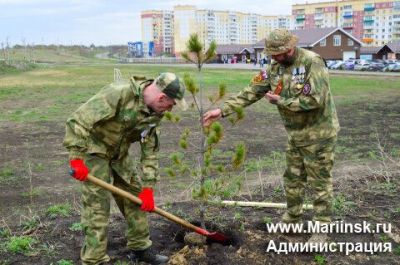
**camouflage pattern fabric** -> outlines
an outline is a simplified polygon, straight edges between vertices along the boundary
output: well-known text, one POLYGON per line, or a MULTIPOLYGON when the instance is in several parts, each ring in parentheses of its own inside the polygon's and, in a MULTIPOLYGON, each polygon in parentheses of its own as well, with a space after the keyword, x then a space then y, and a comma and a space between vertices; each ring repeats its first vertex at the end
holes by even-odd
MULTIPOLYGON (((81 215, 83 230, 85 236, 83 245, 81 251, 81 259, 83 264, 96 264, 109 261, 109 257, 106 253, 107 247, 107 233, 110 211, 110 200, 111 196, 110 192, 90 182, 82 182, 82 193, 83 209, 81 215)), ((135 174, 133 168, 122 165, 117 161, 111 162, 108 160, 95 155, 86 155, 84 159, 86 164, 90 170, 91 174, 102 180, 137 196, 141 189, 140 183, 135 174), (131 178, 129 182, 124 181, 127 177, 131 178)), ((141 250, 150 247, 152 243, 149 237, 149 227, 146 213, 140 210, 140 206, 136 205, 127 199, 114 194, 112 194, 121 212, 124 216, 127 222, 127 229, 126 233, 128 242, 127 245, 128 249, 141 250)))
POLYGON ((285 67, 275 62, 267 66, 266 72, 263 78, 257 77, 253 78, 249 86, 245 88, 238 94, 228 99, 224 104, 222 108, 222 115, 225 117, 233 113, 236 107, 245 107, 261 99, 269 91, 275 91, 279 84, 282 84, 281 98, 277 104, 278 109, 285 126, 290 141, 294 142, 298 145, 307 145, 329 138, 336 136, 339 130, 339 125, 336 110, 330 90, 329 83, 328 71, 322 59, 316 54, 310 51, 300 48, 296 48, 296 57, 294 63, 289 67, 285 67))
MULTIPOLYGON (((328 71, 321 57, 313 52, 300 48, 295 48, 295 58, 293 64, 289 66, 285 66, 273 61, 265 70, 254 77, 249 85, 236 95, 228 99, 222 107, 222 116, 225 117, 233 113, 235 108, 248 106, 263 98, 269 90, 280 95, 280 99, 276 104, 288 135, 289 144, 299 149, 303 148, 294 155, 292 147, 287 150, 287 170, 285 174, 285 186, 288 190, 287 199, 292 208, 289 213, 293 214, 290 219, 294 220, 298 219, 302 212, 295 207, 300 207, 297 200, 304 195, 304 180, 307 176, 310 183, 318 195, 314 202, 315 206, 316 218, 322 221, 328 219, 331 197, 332 197, 331 186, 330 162, 314 160, 310 162, 312 152, 320 149, 316 148, 329 139, 336 138, 337 134, 340 129, 335 106, 330 92, 328 71), (291 168, 303 168, 305 170, 292 172, 291 168), (306 149, 310 152, 306 157, 306 149), (299 176, 296 180, 292 175, 299 176)), ((324 155, 328 158, 332 157, 333 165, 334 144, 328 141, 324 155)))
POLYGON ((295 47, 298 41, 298 37, 294 35, 289 31, 286 29, 276 29, 272 31, 271 31, 265 41, 265 53, 268 55, 276 55, 284 53, 291 49, 295 47))
POLYGON ((305 194, 305 190, 306 183, 309 183, 314 193, 313 208, 314 206, 314 221, 331 222, 333 193, 332 182, 332 175, 331 173, 334 162, 334 154, 336 143, 336 136, 322 141, 318 143, 307 146, 301 146, 297 147, 293 142, 289 142, 286 154, 286 161, 287 167, 284 176, 284 185, 288 209, 281 220, 288 223, 293 223, 301 221, 303 211, 302 207, 305 194))
POLYGON ((169 97, 173 99, 178 107, 183 111, 187 110, 187 104, 184 98, 185 86, 181 83, 179 79, 175 74, 171 73, 162 73, 156 78, 155 82, 158 88, 169 97))
POLYGON ((171 73, 162 73, 155 81, 158 88, 168 96, 168 97, 176 99, 183 99, 185 90, 184 86, 181 84, 178 78, 175 74, 171 73))
POLYGON ((153 112, 144 104, 142 91, 145 85, 150 84, 151 80, 147 81, 145 78, 133 77, 130 82, 121 81, 107 86, 76 110, 67 121, 66 128, 66 134, 64 140, 64 145, 69 151, 70 159, 78 158, 82 159, 86 154, 97 154, 103 156, 108 159, 117 161, 123 159, 127 156, 130 145, 134 142, 140 142, 142 152, 141 155, 141 164, 144 186, 152 187, 158 178, 158 159, 157 155, 159 148, 159 124, 162 116, 153 112))
MULTIPOLYGON (((105 87, 75 111, 67 121, 64 145, 69 151, 70 159, 83 159, 90 170, 92 175, 136 195, 140 192, 142 186, 153 187, 158 177, 159 124, 162 116, 151 111, 143 102, 143 90, 146 85, 151 84, 152 80, 136 77, 129 81, 119 81, 105 87), (128 150, 132 142, 139 142, 141 146, 141 179, 137 176, 128 150)), ((85 238, 81 253, 82 264, 97 264, 108 261, 110 257, 106 254, 107 244, 107 230, 110 211, 110 193, 103 189, 89 182, 83 182, 82 187, 83 204, 82 217, 83 230, 85 238)), ((131 202, 118 196, 113 196, 120 210, 126 219, 128 225, 127 232, 128 248, 138 250, 147 249, 151 244, 146 214, 131 202)))

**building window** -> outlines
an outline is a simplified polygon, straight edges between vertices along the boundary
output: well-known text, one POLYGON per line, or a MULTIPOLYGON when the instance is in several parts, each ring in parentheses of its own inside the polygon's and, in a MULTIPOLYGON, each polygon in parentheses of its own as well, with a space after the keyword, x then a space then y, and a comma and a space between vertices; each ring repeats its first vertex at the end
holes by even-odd
POLYGON ((320 41, 320 46, 326 46, 326 39, 324 39, 320 41))
POLYGON ((334 35, 333 38, 333 46, 341 46, 341 35, 334 35))
POLYGON ((353 46, 354 45, 354 41, 353 40, 349 38, 347 44, 349 46, 353 46))

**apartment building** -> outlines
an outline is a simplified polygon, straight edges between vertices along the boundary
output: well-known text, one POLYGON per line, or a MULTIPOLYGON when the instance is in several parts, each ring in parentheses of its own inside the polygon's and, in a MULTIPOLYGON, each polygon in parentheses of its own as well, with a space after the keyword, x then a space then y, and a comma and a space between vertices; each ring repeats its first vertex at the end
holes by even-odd
POLYGON ((306 29, 332 27, 341 27, 354 36, 362 41, 366 45, 381 45, 387 43, 392 40, 400 39, 400 0, 389 1, 387 0, 342 0, 337 1, 314 3, 298 4, 292 5, 292 13, 294 17, 294 29, 306 29))
POLYGON ((192 33, 197 33, 206 48, 214 39, 219 45, 228 44, 253 44, 261 39, 265 38, 270 31, 275 28, 283 28, 292 29, 294 24, 291 15, 283 16, 266 16, 241 12, 199 9, 192 5, 179 5, 174 7, 173 11, 161 11, 151 10, 142 12, 142 42, 153 41, 155 48, 155 53, 158 54, 162 51, 165 52, 170 52, 178 55, 186 49, 186 43, 192 33), (168 26, 168 32, 164 29, 168 26))
POLYGON ((173 43, 174 45, 173 36, 174 29, 173 16, 173 11, 148 10, 141 13, 141 19, 142 25, 141 29, 142 38, 142 42, 148 45, 144 45, 145 49, 143 53, 148 54, 149 45, 153 49, 155 54, 166 53, 171 53, 173 50, 173 43))

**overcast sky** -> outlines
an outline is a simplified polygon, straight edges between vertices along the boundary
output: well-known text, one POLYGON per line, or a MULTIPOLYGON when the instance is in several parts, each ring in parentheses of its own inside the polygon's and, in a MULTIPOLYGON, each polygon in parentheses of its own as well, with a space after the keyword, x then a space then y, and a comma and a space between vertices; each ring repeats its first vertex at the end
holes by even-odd
POLYGON ((198 8, 239 11, 267 15, 290 14, 292 3, 304 3, 305 0, 200 0, 129 0, 72 0, 68 1, 58 0, 0 0, 0 43, 5 43, 7 39, 10 44, 22 44, 23 42, 31 44, 81 44, 88 45, 92 43, 98 45, 125 44, 129 41, 137 41, 141 39, 141 28, 140 11, 153 9, 160 10, 172 10, 174 5, 194 5, 198 8))

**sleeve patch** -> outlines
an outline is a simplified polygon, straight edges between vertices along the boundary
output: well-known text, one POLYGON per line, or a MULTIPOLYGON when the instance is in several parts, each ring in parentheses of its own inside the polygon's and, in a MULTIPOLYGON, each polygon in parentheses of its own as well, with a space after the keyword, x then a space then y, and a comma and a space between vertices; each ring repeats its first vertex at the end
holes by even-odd
POLYGON ((261 83, 267 79, 268 77, 267 72, 265 70, 261 70, 256 76, 254 76, 251 82, 253 84, 261 83))
POLYGON ((303 88, 303 94, 305 95, 309 95, 311 91, 311 85, 308 83, 306 83, 303 88))

